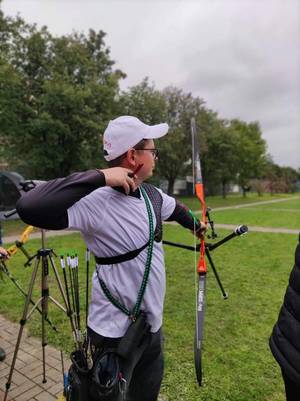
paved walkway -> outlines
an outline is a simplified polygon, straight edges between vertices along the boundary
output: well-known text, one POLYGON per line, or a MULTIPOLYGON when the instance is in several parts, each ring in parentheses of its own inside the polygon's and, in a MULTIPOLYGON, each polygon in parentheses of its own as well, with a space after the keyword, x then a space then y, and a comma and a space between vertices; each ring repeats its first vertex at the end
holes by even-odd
MULTIPOLYGON (((36 338, 28 336, 26 327, 23 332, 22 338, 12 379, 8 400, 11 401, 55 401, 62 394, 63 386, 62 367, 60 353, 59 351, 50 346, 46 346, 46 373, 47 381, 44 385, 42 382, 42 352, 41 341, 36 338)), ((9 321, 0 315, 0 344, 4 349, 7 355, 5 360, 0 363, 0 401, 4 400, 3 399, 6 384, 10 370, 13 355, 15 348, 17 335, 20 325, 9 321)), ((67 358, 64 358, 65 369, 68 369, 70 363, 67 358)))

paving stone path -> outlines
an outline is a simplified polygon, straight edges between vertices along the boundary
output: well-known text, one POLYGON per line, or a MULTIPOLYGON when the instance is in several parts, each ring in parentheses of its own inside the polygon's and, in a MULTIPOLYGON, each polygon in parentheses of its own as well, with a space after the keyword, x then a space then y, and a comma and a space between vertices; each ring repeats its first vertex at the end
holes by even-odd
MULTIPOLYGON (((60 351, 50 346, 46 346, 46 373, 47 381, 44 385, 42 382, 42 351, 41 342, 39 339, 29 336, 25 327, 23 333, 10 388, 8 401, 56 401, 58 396, 62 394, 63 387, 62 368, 60 351)), ((4 349, 6 353, 6 359, 0 363, 0 401, 3 400, 4 393, 16 344, 16 340, 19 329, 19 324, 10 322, 0 315, 0 344, 4 349)), ((64 357, 65 370, 69 367, 70 363, 69 359, 64 357)))

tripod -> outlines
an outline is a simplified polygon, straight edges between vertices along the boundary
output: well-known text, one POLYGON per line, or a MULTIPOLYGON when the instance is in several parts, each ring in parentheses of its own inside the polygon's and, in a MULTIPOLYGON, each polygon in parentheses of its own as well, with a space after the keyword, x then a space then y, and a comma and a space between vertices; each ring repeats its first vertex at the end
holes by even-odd
POLYGON ((41 307, 41 311, 42 323, 41 327, 42 331, 42 345, 43 383, 47 383, 46 376, 46 372, 45 349, 47 342, 45 323, 48 319, 48 309, 49 301, 51 301, 59 308, 70 317, 71 325, 73 320, 70 315, 69 303, 68 302, 53 258, 55 255, 53 250, 45 247, 45 234, 44 230, 41 230, 42 242, 42 246, 32 258, 34 261, 34 266, 25 302, 18 335, 11 366, 8 378, 6 385, 6 389, 3 401, 7 401, 8 392, 10 388, 13 374, 22 336, 24 327, 26 323, 35 310, 39 310, 39 304, 41 307), (49 270, 49 266, 51 266, 55 276, 58 286, 61 295, 65 306, 61 305, 57 300, 53 298, 50 294, 48 283, 49 270), (31 309, 29 312, 30 305, 32 302, 32 295, 39 268, 41 268, 41 296, 31 309))

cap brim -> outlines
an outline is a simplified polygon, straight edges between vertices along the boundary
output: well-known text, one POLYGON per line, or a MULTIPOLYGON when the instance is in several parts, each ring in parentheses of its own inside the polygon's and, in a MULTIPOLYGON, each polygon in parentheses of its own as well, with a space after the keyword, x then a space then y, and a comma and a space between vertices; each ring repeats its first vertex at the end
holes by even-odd
POLYGON ((167 123, 160 123, 162 124, 158 124, 151 126, 149 126, 149 129, 147 135, 143 138, 146 139, 152 139, 159 138, 167 134, 169 127, 167 123))

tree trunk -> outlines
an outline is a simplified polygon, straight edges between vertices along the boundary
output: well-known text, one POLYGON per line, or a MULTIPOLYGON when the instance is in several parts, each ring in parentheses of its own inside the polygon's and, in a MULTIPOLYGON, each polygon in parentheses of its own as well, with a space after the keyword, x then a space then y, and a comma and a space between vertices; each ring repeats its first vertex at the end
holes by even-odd
POLYGON ((168 189, 167 191, 168 195, 173 195, 174 189, 174 187, 175 179, 171 178, 173 179, 169 179, 168 182, 168 189))
POLYGON ((222 181, 222 195, 223 199, 226 199, 226 181, 222 181))

